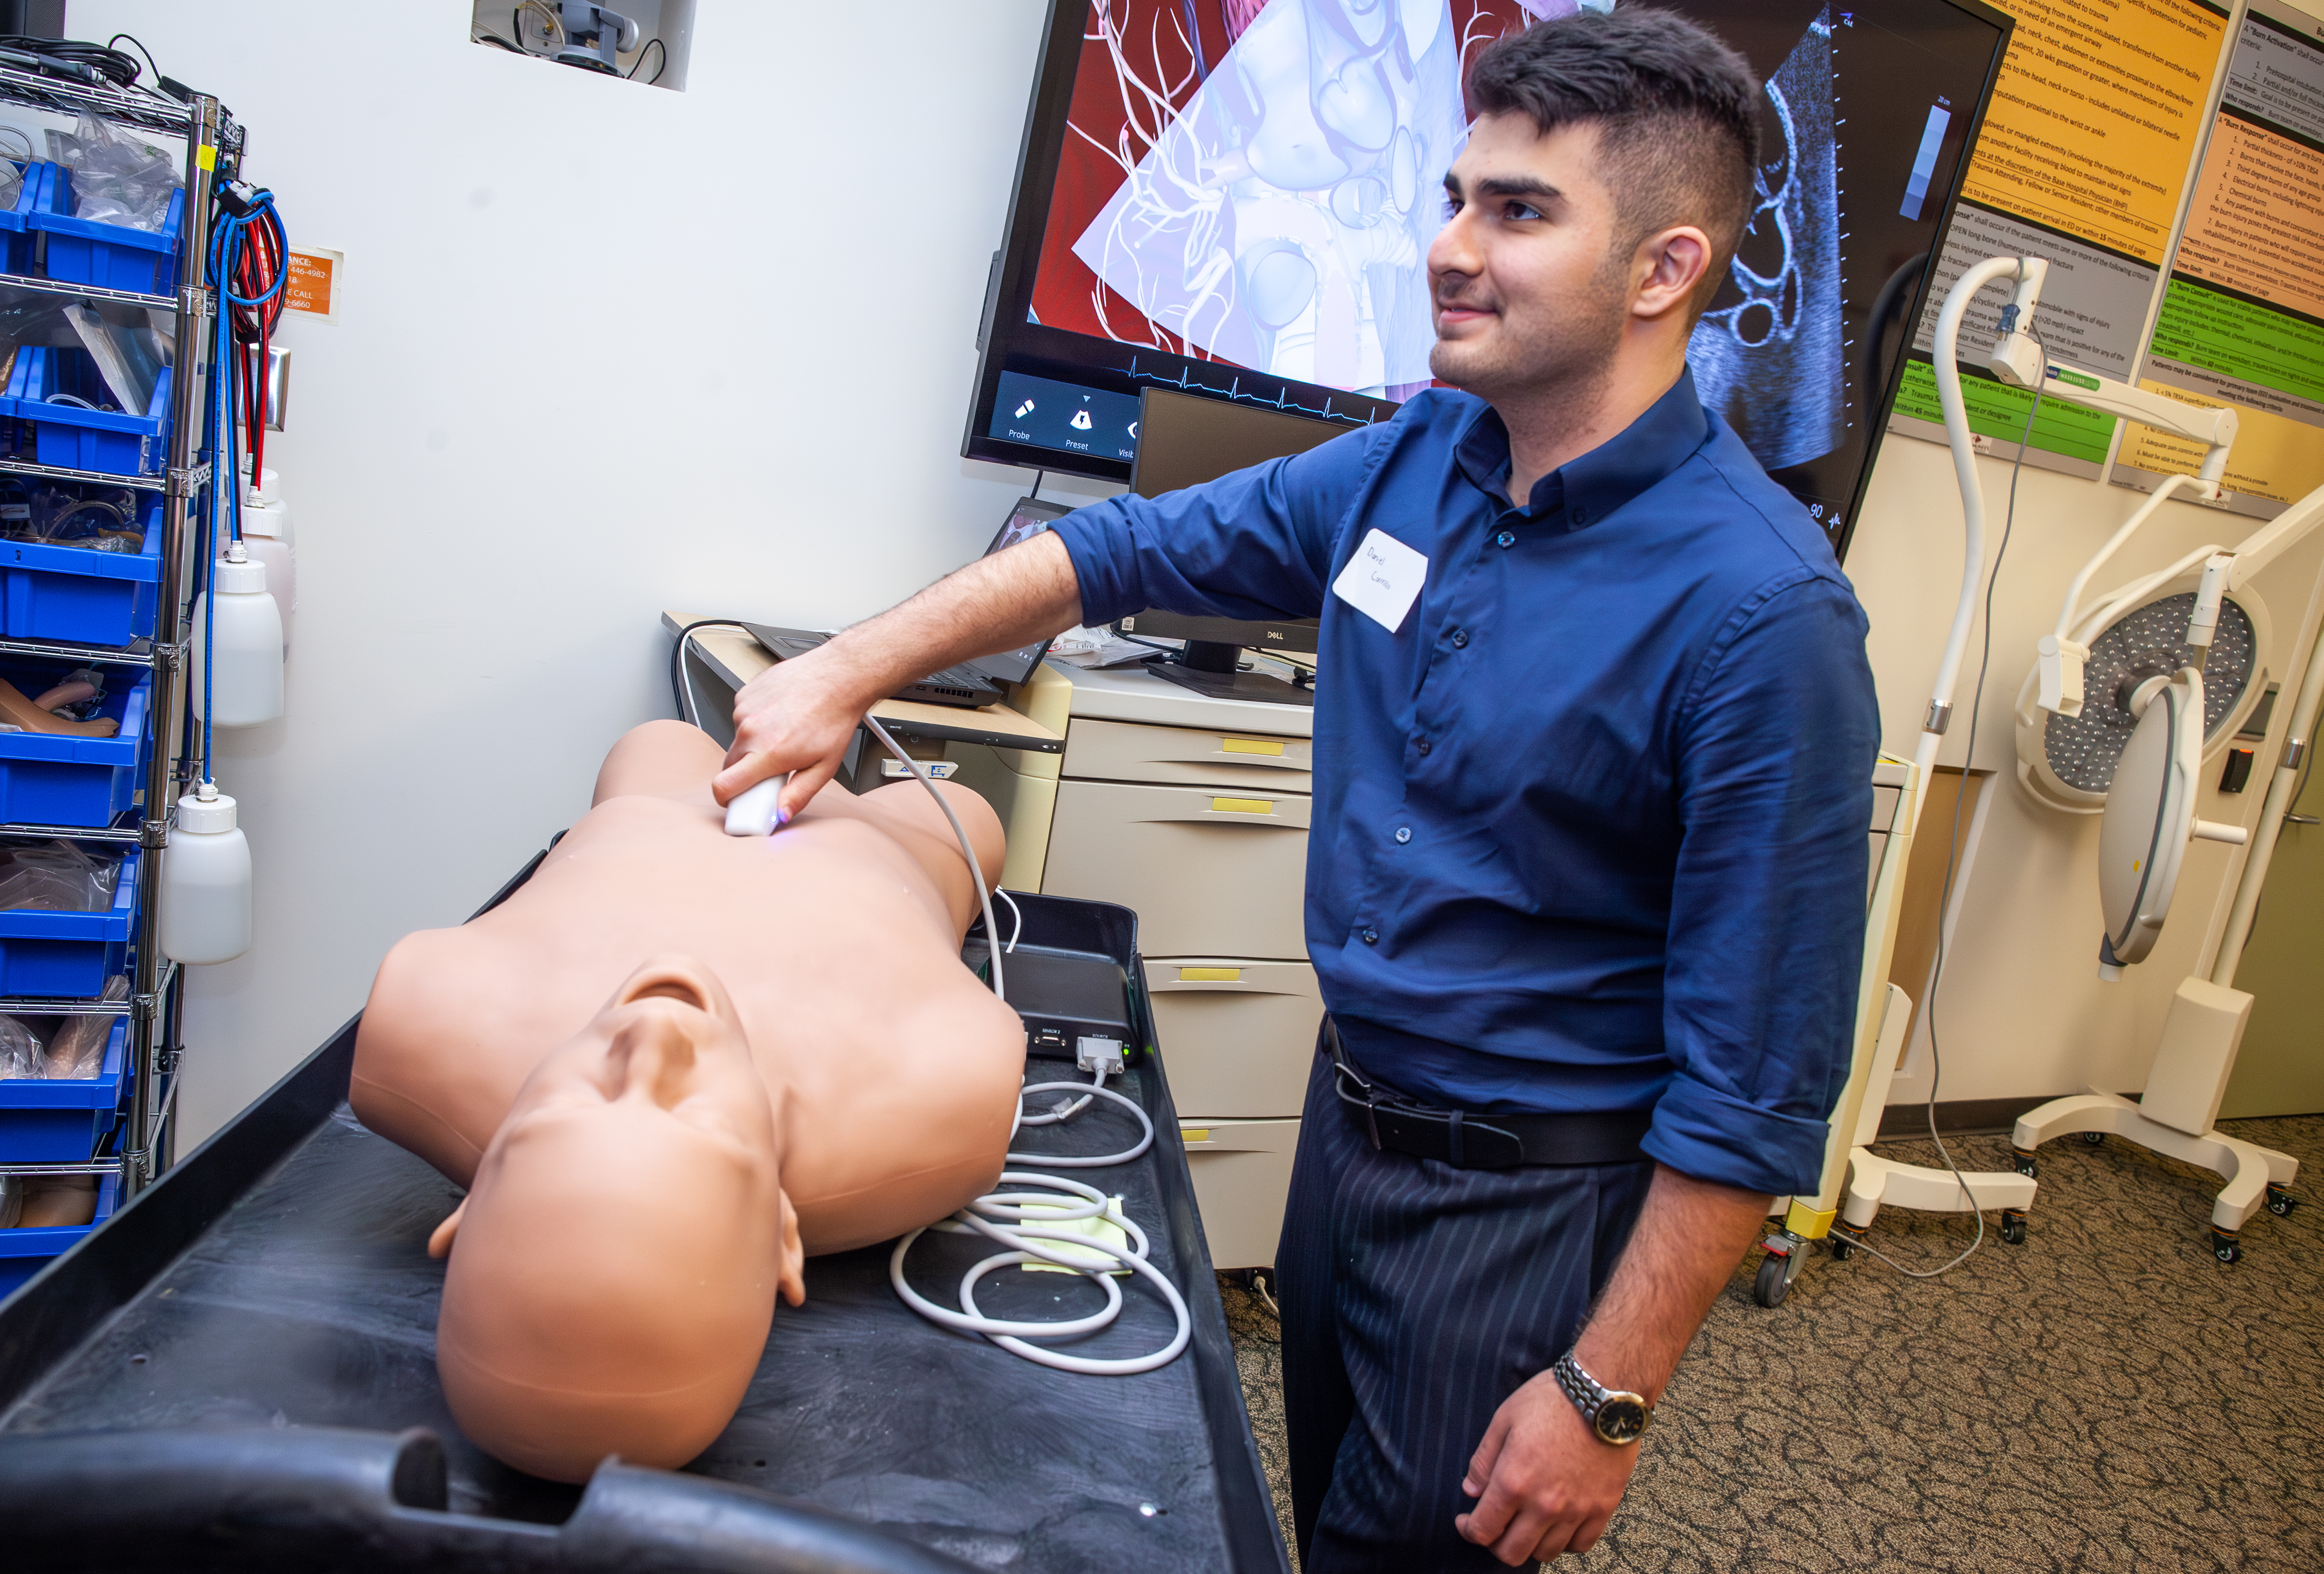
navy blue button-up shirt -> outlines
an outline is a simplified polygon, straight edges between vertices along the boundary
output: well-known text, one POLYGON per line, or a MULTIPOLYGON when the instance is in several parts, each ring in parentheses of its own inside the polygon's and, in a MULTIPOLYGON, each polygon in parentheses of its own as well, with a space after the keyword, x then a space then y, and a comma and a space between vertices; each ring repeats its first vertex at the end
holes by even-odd
POLYGON ((1421 393, 1387 422, 1157 500, 1122 495, 1058 521, 1092 625, 1149 607, 1226 617, 1322 616, 1305 934, 1326 1003, 1364 1069, 1421 1100, 1477 1111, 1654 1111, 1647 1153, 1692 1177, 1778 1194, 1815 1190, 1831 1108, 1847 1074, 1861 966, 1877 712, 1861 611, 1821 531, 1682 378, 1623 433, 1541 479, 1525 509, 1509 505, 1507 430, 1482 401, 1446 389, 1421 393), (1423 592, 1394 632, 1331 593, 1333 580, 1372 528, 1426 557, 1423 592))

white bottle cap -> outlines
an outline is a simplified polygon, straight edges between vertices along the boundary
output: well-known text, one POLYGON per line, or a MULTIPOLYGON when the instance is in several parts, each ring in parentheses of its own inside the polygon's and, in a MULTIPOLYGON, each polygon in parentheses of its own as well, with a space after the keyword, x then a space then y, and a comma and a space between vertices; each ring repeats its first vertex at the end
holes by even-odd
POLYGON ((244 537, 254 536, 278 539, 283 534, 282 524, 288 513, 287 506, 278 501, 271 501, 261 498, 254 488, 250 502, 241 517, 244 537))
POLYGON ((232 554, 246 553, 246 549, 237 542, 228 549, 230 555, 218 560, 216 565, 216 587, 221 594, 262 593, 266 589, 265 568, 263 562, 253 560, 236 560, 232 554))
POLYGON ((236 801, 231 797, 215 793, 215 788, 210 788, 211 796, 206 799, 195 794, 183 795, 178 801, 177 829, 198 834, 209 834, 233 830, 237 827, 236 801))

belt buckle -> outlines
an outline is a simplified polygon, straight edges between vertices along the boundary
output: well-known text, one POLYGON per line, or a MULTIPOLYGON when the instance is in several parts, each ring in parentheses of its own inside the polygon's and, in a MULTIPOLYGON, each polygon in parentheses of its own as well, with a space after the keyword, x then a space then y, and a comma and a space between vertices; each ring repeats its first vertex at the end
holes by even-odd
POLYGON ((1346 1103, 1360 1106, 1364 1112, 1365 1125, 1370 1140, 1376 1152, 1383 1149, 1377 1121, 1377 1090, 1345 1058, 1335 1026, 1327 1018, 1325 1026, 1329 1051, 1333 1066, 1335 1095, 1346 1103), (1351 1079, 1361 1093, 1361 1098, 1351 1097, 1346 1088, 1351 1079))

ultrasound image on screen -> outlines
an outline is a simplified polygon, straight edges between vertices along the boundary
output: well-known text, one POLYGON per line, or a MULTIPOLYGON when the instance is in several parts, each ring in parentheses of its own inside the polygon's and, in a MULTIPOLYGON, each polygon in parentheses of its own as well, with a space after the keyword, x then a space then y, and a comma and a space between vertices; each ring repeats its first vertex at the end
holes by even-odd
POLYGON ((1689 357, 1702 402, 1725 418, 1766 468, 1802 466, 1834 451, 1845 439, 1847 403, 1842 357, 1841 260, 1830 17, 1818 15, 1764 88, 1770 132, 1756 177, 1756 202, 1729 277, 1740 300, 1707 312, 1691 337, 1689 357))

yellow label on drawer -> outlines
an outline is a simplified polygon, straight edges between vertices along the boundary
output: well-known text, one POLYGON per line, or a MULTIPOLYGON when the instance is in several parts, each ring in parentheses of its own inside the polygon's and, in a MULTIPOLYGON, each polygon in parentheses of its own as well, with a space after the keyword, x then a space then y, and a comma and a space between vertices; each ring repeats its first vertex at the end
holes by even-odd
POLYGON ((1283 740, 1246 739, 1228 737, 1222 740, 1221 748, 1223 753, 1250 755, 1283 756, 1285 750, 1283 740))
POLYGON ((1181 1128, 1182 1142, 1188 1143, 1207 1143, 1210 1139, 1210 1131, 1206 1128, 1181 1128))
POLYGON ((1241 969, 1238 968, 1207 967, 1181 967, 1178 971, 1178 979, 1183 982, 1234 982, 1240 980, 1241 969))
POLYGON ((1213 797, 1212 809, 1213 812, 1272 816, 1274 801, 1233 797, 1213 797))

